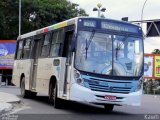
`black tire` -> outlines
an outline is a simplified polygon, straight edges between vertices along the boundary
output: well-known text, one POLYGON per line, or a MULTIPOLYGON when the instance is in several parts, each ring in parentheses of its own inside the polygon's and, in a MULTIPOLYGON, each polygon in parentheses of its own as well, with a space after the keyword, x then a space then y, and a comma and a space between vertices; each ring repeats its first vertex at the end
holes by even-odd
POLYGON ((21 81, 20 89, 21 87, 20 91, 21 89, 21 97, 26 98, 30 97, 29 96, 29 91, 27 90, 25 90, 25 77, 23 77, 21 81))
POLYGON ((104 108, 106 112, 110 112, 113 111, 114 105, 112 104, 108 104, 104 105, 104 108))
POLYGON ((49 101, 53 103, 54 108, 60 108, 61 107, 60 102, 60 100, 57 96, 57 90, 58 92, 57 84, 55 83, 56 84, 52 83, 50 85, 49 92, 50 90, 49 95, 49 101))
POLYGON ((29 92, 29 96, 27 97, 31 98, 35 98, 37 94, 37 92, 27 91, 29 92))

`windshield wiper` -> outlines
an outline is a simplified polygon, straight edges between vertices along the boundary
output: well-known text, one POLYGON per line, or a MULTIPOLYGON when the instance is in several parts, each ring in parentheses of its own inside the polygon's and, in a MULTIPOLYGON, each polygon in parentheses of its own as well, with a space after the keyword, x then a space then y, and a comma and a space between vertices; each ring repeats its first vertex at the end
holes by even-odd
POLYGON ((86 54, 85 59, 87 59, 87 57, 88 49, 91 43, 95 33, 95 30, 93 30, 88 41, 88 44, 87 42, 87 38, 86 41, 86 46, 85 51, 86 49, 86 54))
MULTIPOLYGON (((121 43, 117 43, 117 46, 115 50, 116 50, 116 61, 118 56, 118 51, 121 50, 123 44, 121 43)), ((122 42, 126 40, 128 37, 128 35, 126 36, 121 40, 119 41, 123 41, 122 42)), ((124 52, 124 54, 125 54, 125 53, 124 52)))

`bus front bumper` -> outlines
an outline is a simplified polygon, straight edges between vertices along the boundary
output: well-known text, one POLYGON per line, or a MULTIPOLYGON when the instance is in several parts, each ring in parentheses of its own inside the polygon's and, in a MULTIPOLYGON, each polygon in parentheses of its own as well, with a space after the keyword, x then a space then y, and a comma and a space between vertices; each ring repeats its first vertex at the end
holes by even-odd
POLYGON ((89 89, 75 83, 76 84, 73 84, 70 90, 70 100, 80 102, 84 102, 96 104, 103 105, 108 104, 123 105, 140 106, 141 104, 141 102, 142 90, 135 92, 134 92, 127 94, 114 93, 104 92, 92 91, 89 89), (105 99, 105 96, 114 96, 117 98, 113 100, 111 100, 105 99))

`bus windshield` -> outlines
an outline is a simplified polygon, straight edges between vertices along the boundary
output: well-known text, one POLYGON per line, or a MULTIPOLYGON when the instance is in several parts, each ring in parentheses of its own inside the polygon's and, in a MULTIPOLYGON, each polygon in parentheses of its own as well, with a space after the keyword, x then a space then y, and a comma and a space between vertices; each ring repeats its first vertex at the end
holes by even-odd
POLYGON ((76 69, 83 71, 100 74, 118 76, 140 76, 142 68, 143 58, 143 47, 142 40, 141 38, 125 36, 126 35, 118 35, 102 33, 99 33, 95 31, 94 33, 89 31, 80 31, 78 32, 77 43, 75 65, 76 69))

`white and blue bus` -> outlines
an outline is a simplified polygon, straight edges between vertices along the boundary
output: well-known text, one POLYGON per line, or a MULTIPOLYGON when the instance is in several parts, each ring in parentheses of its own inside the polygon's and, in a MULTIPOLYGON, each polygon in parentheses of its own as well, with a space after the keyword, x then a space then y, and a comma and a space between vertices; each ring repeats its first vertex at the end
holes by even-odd
POLYGON ((20 36, 17 40, 17 44, 13 74, 13 83, 21 88, 21 95, 24 97, 30 97, 36 95, 36 93, 42 93, 48 95, 50 100, 54 102, 54 107, 57 108, 61 105, 60 99, 70 100, 72 101, 89 103, 99 105, 104 105, 104 108, 108 111, 113 110, 114 105, 126 105, 139 106, 141 102, 143 73, 143 58, 144 54, 143 49, 143 39, 141 27, 125 22, 101 18, 81 17, 77 17, 72 19, 49 26, 26 34, 20 36))

